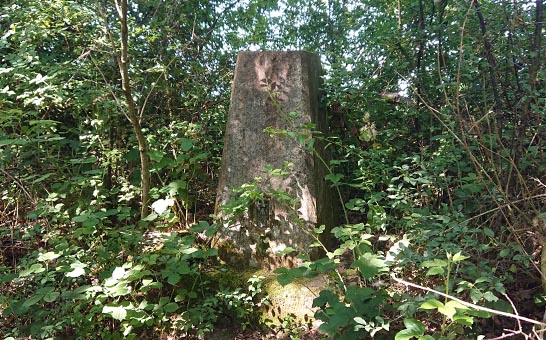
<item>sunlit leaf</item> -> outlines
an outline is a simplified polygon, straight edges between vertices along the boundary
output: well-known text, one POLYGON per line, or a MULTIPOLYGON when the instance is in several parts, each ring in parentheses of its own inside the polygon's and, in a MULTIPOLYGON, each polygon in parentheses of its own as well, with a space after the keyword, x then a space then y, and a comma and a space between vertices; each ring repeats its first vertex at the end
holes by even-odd
POLYGON ((421 307, 419 308, 428 310, 429 309, 436 309, 444 306, 444 304, 436 299, 428 299, 419 306, 421 307))
POLYGON ((61 255, 54 252, 45 252, 47 253, 40 254, 38 258, 38 261, 50 261, 55 259, 61 256, 61 255))
POLYGON ((127 311, 124 307, 116 306, 103 306, 102 313, 105 314, 109 314, 113 318, 121 321, 125 319, 127 315, 127 311))
POLYGON ((113 272, 111 277, 114 279, 122 279, 125 274, 125 269, 121 267, 116 267, 113 272))

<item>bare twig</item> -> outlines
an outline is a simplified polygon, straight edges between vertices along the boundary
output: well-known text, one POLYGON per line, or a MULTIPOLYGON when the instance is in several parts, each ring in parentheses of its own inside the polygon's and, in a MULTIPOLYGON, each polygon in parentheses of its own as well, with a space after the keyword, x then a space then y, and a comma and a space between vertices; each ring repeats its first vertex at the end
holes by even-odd
POLYGON ((0 168, 0 170, 4 175, 12 180, 17 186, 21 188, 21 189, 24 193, 29 199, 30 201, 34 202, 36 201, 30 193, 25 187, 21 181, 10 174, 6 171, 4 169, 0 168))
POLYGON ((468 302, 447 294, 438 291, 433 289, 416 284, 398 278, 392 273, 391 278, 397 282, 407 286, 427 291, 458 302, 463 305, 474 309, 484 311, 490 313, 507 317, 523 321, 544 327, 546 327, 546 323, 535 320, 510 313, 504 312, 481 306, 468 302))
POLYGON ((486 339, 489 340, 499 340, 509 338, 518 335, 523 335, 526 340, 528 337, 527 335, 523 334, 521 330, 516 331, 512 330, 504 329, 505 332, 510 332, 507 334, 503 334, 500 336, 494 338, 486 339))

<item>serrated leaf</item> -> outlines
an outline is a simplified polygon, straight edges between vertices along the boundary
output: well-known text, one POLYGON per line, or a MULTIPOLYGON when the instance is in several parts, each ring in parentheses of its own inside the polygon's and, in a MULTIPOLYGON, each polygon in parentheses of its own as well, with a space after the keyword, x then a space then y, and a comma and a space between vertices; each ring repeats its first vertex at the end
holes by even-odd
MULTIPOLYGON (((88 285, 86 285, 77 288, 73 290, 67 291, 68 290, 63 291, 62 295, 64 299, 71 299, 78 300, 85 299, 86 297, 85 293, 92 287, 88 285)), ((96 286, 95 286, 97 288, 101 288, 96 286)))
POLYGON ((157 215, 161 215, 169 210, 170 207, 174 206, 175 202, 172 198, 167 198, 165 199, 159 199, 154 202, 153 202, 151 206, 153 210, 157 215))
POLYGON ((299 278, 303 277, 303 275, 307 268, 301 267, 288 269, 282 267, 275 270, 274 271, 275 274, 278 274, 277 278, 277 282, 282 286, 284 286, 290 283, 296 279, 299 278))
POLYGON ((97 218, 93 217, 89 217, 84 221, 82 222, 82 226, 86 228, 90 228, 95 226, 99 224, 100 222, 101 221, 97 218))
POLYGON ((316 297, 313 301, 312 307, 322 307, 328 304, 331 306, 335 305, 339 303, 339 299, 338 295, 328 290, 324 290, 320 292, 318 297, 316 297))
POLYGON ((478 290, 476 289, 472 289, 470 292, 470 297, 473 302, 476 303, 483 297, 482 293, 478 290))
POLYGON ((489 291, 483 294, 483 298, 487 301, 492 302, 498 301, 500 299, 491 292, 489 291))
POLYGON ((123 285, 118 285, 116 286, 108 289, 109 294, 114 297, 127 295, 128 294, 131 292, 131 288, 127 286, 123 285))
POLYGON ((283 250, 278 252, 277 255, 278 257, 282 257, 284 255, 289 254, 297 250, 292 247, 287 247, 283 250))
POLYGON ((155 213, 150 213, 148 216, 141 220, 149 222, 156 220, 154 219, 157 219, 158 215, 155 213))
POLYGON ((338 173, 336 174, 329 174, 325 176, 325 180, 330 181, 332 186, 336 186, 338 185, 340 181, 344 176, 343 174, 338 173))
POLYGON ((33 273, 39 273, 45 271, 45 269, 42 264, 38 264, 34 263, 36 264, 31 265, 31 267, 19 273, 19 277, 22 277, 27 276, 33 273))
POLYGON ((50 293, 54 291, 55 289, 55 288, 51 286, 46 286, 48 287, 43 287, 37 290, 36 293, 38 295, 45 295, 50 293))
POLYGON ((199 233, 204 231, 210 228, 211 227, 209 223, 206 221, 199 221, 199 223, 190 227, 190 231, 195 233, 199 233))
POLYGON ((23 139, 17 138, 19 139, 12 139, 0 140, 0 146, 9 145, 25 145, 29 143, 29 141, 23 139))
POLYGON ((150 159, 154 162, 160 162, 161 160, 165 155, 165 153, 159 150, 149 150, 148 155, 150 159))
POLYGON ((72 222, 76 222, 79 223, 83 222, 89 218, 89 215, 85 214, 81 214, 83 215, 74 216, 72 219, 72 222))

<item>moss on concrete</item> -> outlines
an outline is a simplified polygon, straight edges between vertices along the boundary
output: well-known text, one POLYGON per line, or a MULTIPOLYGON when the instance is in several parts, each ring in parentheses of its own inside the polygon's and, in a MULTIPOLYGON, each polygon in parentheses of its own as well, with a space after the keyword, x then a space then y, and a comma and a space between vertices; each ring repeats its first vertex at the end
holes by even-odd
POLYGON ((275 326, 282 324, 285 320, 289 319, 296 324, 315 324, 314 315, 315 310, 312 306, 313 300, 327 284, 327 278, 323 276, 310 279, 299 279, 285 286, 281 286, 276 279, 277 275, 266 270, 260 269, 244 269, 246 270, 232 268, 228 269, 224 267, 220 270, 214 271, 208 274, 211 280, 219 285, 219 286, 232 289, 248 287, 248 280, 254 276, 260 276, 264 277, 262 288, 264 292, 269 298, 270 304, 259 317, 263 321, 271 324, 275 326))

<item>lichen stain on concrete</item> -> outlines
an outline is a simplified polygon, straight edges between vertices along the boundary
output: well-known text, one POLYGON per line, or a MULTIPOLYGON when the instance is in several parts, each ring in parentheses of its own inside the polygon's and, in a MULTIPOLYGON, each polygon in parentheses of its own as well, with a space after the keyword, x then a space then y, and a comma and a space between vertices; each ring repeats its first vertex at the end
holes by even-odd
POLYGON ((285 60, 280 61, 280 56, 270 56, 262 53, 255 61, 256 87, 261 91, 265 91, 272 95, 274 95, 276 100, 285 101, 289 98, 287 94, 291 92, 291 88, 288 84, 288 80, 290 71, 290 64, 285 60))

